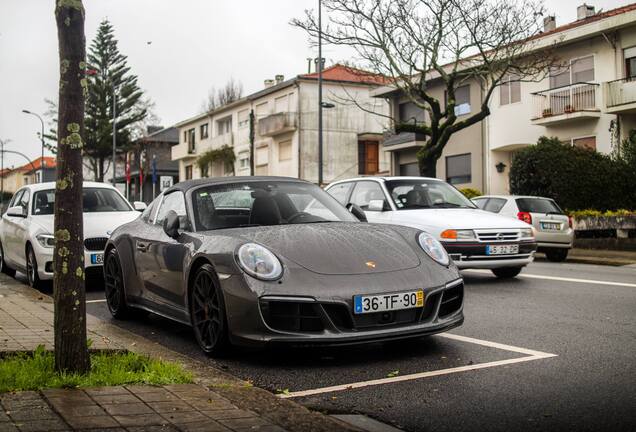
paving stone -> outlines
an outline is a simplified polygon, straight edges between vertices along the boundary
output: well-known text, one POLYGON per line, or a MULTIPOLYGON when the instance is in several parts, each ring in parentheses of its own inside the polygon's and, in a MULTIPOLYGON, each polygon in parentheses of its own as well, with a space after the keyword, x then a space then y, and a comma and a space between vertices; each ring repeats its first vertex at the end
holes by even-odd
POLYGON ((15 423, 18 427, 21 432, 37 432, 60 431, 69 430, 68 425, 67 425, 59 419, 50 419, 46 420, 39 420, 19 422, 15 423))
POLYGON ((27 421, 41 420, 46 419, 53 419, 58 417, 48 406, 46 408, 36 407, 23 407, 17 410, 11 410, 9 415, 14 422, 27 421))
POLYGON ((222 425, 211 420, 204 422, 199 422, 183 424, 179 425, 179 429, 184 432, 233 432, 232 430, 222 425))
POLYGON ((6 414, 4 410, 0 406, 0 423, 4 422, 8 422, 10 420, 8 416, 6 414))
MULTIPOLYGON (((167 425, 155 426, 130 427, 126 428, 130 432, 178 432, 179 430, 175 426, 168 424, 167 425)), ((95 432, 92 429, 91 432, 95 432)))
POLYGON ((191 411, 187 412, 181 412, 163 413, 162 416, 168 421, 177 425, 182 424, 197 422, 209 421, 208 417, 201 413, 196 411, 191 411))
POLYGON ((176 401, 156 402, 148 402, 147 404, 154 410, 159 413, 165 413, 181 411, 193 411, 194 409, 193 407, 183 401, 177 400, 176 401))
POLYGON ((287 431, 279 426, 270 424, 268 425, 257 426, 255 427, 243 428, 233 429, 234 432, 287 432, 287 431))
POLYGON ((177 396, 167 391, 162 391, 164 392, 135 393, 135 396, 147 403, 150 402, 159 402, 178 401, 182 401, 177 396))
POLYGON ((130 404, 107 404, 102 406, 108 414, 113 415, 127 415, 148 414, 152 414, 153 410, 145 404, 141 403, 132 403, 130 404))
POLYGON ((130 415, 115 415, 114 417, 121 425, 126 427, 131 426, 148 426, 169 424, 166 420, 156 414, 152 414, 130 415))
POLYGON ((178 393, 179 392, 188 392, 205 391, 205 388, 199 385, 195 384, 174 384, 170 385, 165 385, 162 387, 170 391, 178 393))
POLYGON ((96 387, 83 389, 88 395, 93 396, 116 395, 129 395, 130 393, 125 387, 121 386, 113 386, 109 387, 96 387))
POLYGON ((120 394, 116 395, 107 395, 93 396, 94 401, 101 405, 106 404, 131 404, 138 403, 141 401, 132 394, 120 394))
POLYGON ((119 425, 112 417, 108 416, 88 416, 86 417, 76 417, 66 418, 66 420, 73 429, 86 429, 105 428, 118 427, 119 425))
POLYGON ((218 401, 209 399, 207 400, 189 400, 187 401, 190 405, 201 411, 224 410, 235 409, 238 408, 232 404, 228 402, 222 401, 218 401))
POLYGON ((76 417, 99 416, 106 415, 106 412, 102 408, 95 404, 95 405, 83 405, 78 406, 74 405, 66 406, 61 406, 55 408, 61 416, 65 418, 68 417, 76 417))
POLYGON ((238 409, 231 409, 227 410, 204 411, 200 411, 205 415, 211 418, 216 420, 227 419, 234 419, 243 418, 258 417, 254 412, 238 409))
POLYGON ((18 430, 18 428, 11 422, 1 422, 0 425, 0 432, 17 432, 18 430))
POLYGON ((257 417, 249 417, 251 418, 227 419, 219 420, 219 424, 220 423, 232 429, 246 428, 250 428, 262 426, 272 424, 261 418, 257 417))
POLYGON ((168 390, 163 388, 162 386, 142 385, 129 385, 125 386, 129 391, 135 394, 148 393, 168 392, 168 390))

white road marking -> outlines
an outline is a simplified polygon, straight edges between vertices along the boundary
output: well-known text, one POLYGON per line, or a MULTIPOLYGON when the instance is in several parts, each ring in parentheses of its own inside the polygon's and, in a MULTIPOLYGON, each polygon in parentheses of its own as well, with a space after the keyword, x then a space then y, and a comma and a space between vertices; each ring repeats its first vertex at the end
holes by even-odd
POLYGON ((87 304, 92 303, 97 303, 106 302, 106 299, 98 299, 94 300, 86 300, 86 302, 87 304))
POLYGON ((276 395, 281 398, 294 398, 348 390, 378 385, 394 383, 420 379, 450 374, 519 363, 549 358, 558 356, 555 354, 547 353, 514 346, 447 333, 443 333, 436 336, 439 336, 460 341, 518 353, 527 354, 527 356, 523 357, 489 362, 464 366, 391 377, 357 382, 313 389, 292 392, 276 395))
MULTIPOLYGON (((636 284, 623 282, 604 281, 561 277, 553 276, 541 275, 525 273, 520 273, 517 277, 536 279, 550 280, 568 282, 591 284, 603 285, 616 286, 631 287, 636 288, 636 284)), ((462 270, 462 271, 479 273, 482 274, 491 274, 490 270, 469 269, 467 270, 462 270)))

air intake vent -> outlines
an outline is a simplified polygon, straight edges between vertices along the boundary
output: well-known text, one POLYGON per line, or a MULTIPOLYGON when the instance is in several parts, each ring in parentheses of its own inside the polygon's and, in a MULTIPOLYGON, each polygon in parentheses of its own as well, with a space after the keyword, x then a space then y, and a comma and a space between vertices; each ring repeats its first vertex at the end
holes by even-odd
POLYGON ((98 237, 96 238, 88 238, 84 240, 84 244, 86 249, 89 251, 103 251, 109 238, 105 237, 98 237))

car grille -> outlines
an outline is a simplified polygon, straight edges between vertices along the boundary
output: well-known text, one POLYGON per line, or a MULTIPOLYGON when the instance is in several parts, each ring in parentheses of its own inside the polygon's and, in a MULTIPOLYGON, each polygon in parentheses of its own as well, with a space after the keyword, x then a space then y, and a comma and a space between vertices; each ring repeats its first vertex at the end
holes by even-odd
POLYGON ((480 242, 503 242, 518 241, 520 238, 520 234, 518 230, 508 230, 504 231, 496 230, 477 230, 476 233, 477 237, 480 242))
POLYGON ((84 244, 86 249, 89 251, 103 251, 109 238, 105 237, 97 237, 95 238, 88 238, 84 240, 84 244))
POLYGON ((463 284, 461 284, 445 290, 442 294, 442 297, 438 315, 440 318, 444 318, 458 311, 461 307, 463 299, 463 284))
POLYGON ((319 305, 315 303, 311 303, 288 301, 265 301, 261 300, 260 305, 263 317, 266 323, 270 328, 281 331, 302 332, 319 332, 325 330, 320 316, 319 309, 319 305))

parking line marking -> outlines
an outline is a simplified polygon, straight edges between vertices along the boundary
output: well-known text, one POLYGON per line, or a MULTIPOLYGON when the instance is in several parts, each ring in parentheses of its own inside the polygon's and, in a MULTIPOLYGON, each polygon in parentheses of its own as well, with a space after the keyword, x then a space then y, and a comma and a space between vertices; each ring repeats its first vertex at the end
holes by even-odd
MULTIPOLYGON (((526 273, 522 273, 517 276, 518 277, 558 281, 569 282, 592 284, 598 284, 603 285, 616 286, 631 287, 636 288, 636 284, 623 282, 604 281, 561 277, 553 276, 530 274, 526 273)), ((483 274, 491 274, 490 270, 467 269, 469 270, 463 270, 461 271, 473 272, 483 274)))
POLYGON ((407 381, 482 369, 519 363, 549 358, 558 356, 554 354, 517 347, 448 333, 443 333, 436 335, 443 337, 460 341, 518 353, 529 354, 523 357, 482 363, 438 370, 410 374, 406 375, 376 379, 326 387, 286 393, 277 395, 281 399, 302 397, 326 393, 342 391, 366 387, 407 381))
POLYGON ((106 299, 98 299, 94 300, 86 300, 86 302, 87 304, 92 303, 97 303, 106 302, 106 299))

